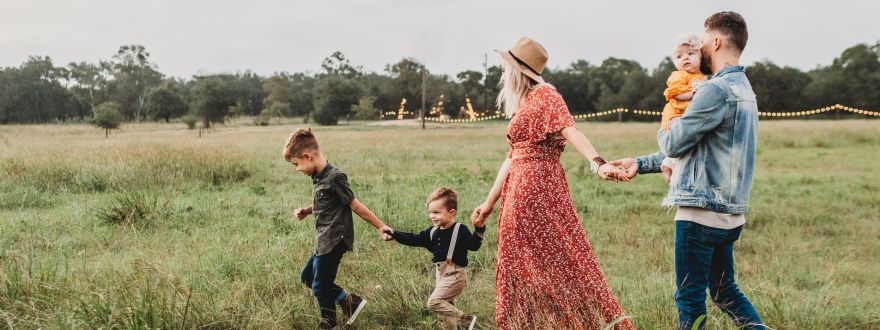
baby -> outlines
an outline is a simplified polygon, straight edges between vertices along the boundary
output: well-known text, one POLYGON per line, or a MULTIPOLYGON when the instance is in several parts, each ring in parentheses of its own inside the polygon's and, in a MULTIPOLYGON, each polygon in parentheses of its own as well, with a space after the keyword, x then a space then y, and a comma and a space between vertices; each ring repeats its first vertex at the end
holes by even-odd
MULTIPOLYGON (((664 97, 668 101, 663 110, 662 114, 661 129, 667 132, 677 119, 683 115, 689 102, 693 97, 700 84, 706 81, 706 77, 700 72, 701 56, 701 41, 699 36, 692 34, 687 35, 680 35, 676 39, 672 60, 677 70, 671 73, 667 81, 667 88, 664 92, 664 97)), ((676 159, 667 157, 663 162, 661 170, 665 179, 669 182, 676 159)))

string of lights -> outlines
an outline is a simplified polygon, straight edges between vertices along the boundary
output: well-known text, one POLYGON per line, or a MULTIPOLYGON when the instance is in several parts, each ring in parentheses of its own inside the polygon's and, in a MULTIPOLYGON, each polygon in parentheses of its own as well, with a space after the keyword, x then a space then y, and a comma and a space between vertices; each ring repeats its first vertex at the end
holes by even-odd
POLYGON ((426 121, 436 122, 443 123, 457 123, 476 122, 489 120, 500 119, 504 118, 503 114, 496 114, 496 115, 480 117, 472 119, 467 118, 457 119, 452 119, 430 118, 425 118, 426 121))
MULTIPOLYGON (((759 117, 800 117, 820 114, 836 110, 840 110, 863 115, 876 117, 880 117, 880 112, 855 108, 838 104, 815 109, 792 112, 758 112, 759 117)), ((642 110, 636 109, 618 108, 594 113, 573 115, 573 119, 589 119, 630 112, 636 115, 647 116, 660 116, 663 114, 659 111, 642 110)), ((424 120, 428 121, 442 123, 464 123, 498 119, 504 119, 503 114, 496 113, 495 115, 473 118, 451 119, 431 117, 424 120)), ((404 111, 400 112, 388 112, 384 115, 398 115, 400 119, 403 114, 413 114, 413 112, 404 111)))
POLYGON ((814 115, 836 110, 841 110, 853 113, 877 117, 880 117, 880 112, 878 112, 860 109, 855 108, 838 104, 835 105, 809 110, 793 112, 758 112, 758 116, 773 117, 797 117, 814 115))

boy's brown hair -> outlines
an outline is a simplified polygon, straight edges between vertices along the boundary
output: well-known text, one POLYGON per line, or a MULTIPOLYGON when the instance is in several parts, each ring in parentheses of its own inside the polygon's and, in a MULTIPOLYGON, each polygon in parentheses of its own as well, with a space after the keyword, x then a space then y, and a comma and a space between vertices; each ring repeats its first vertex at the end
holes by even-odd
POLYGON ((451 189, 446 187, 439 187, 429 195, 426 201, 426 206, 430 203, 437 200, 443 200, 443 204, 448 210, 457 209, 457 196, 455 192, 451 189))
POLYGON ((727 11, 716 13, 707 18, 704 23, 704 27, 709 30, 717 31, 727 36, 730 43, 732 45, 741 53, 745 48, 748 38, 748 32, 745 20, 741 15, 735 12, 727 11))
POLYGON ((287 138, 283 152, 283 156, 285 160, 290 161, 294 158, 299 158, 306 152, 319 150, 319 147, 317 139, 311 131, 310 128, 299 128, 287 138))

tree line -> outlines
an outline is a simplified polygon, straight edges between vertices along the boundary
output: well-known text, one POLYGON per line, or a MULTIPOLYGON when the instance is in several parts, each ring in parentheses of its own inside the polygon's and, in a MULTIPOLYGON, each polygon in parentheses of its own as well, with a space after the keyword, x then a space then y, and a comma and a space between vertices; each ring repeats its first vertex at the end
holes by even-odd
MULTIPOLYGON (((466 116, 470 105, 477 113, 493 113, 501 71, 497 65, 483 71, 467 70, 453 76, 433 73, 415 59, 408 58, 386 65, 382 72, 368 72, 354 64, 339 51, 325 58, 318 73, 281 72, 264 77, 249 71, 182 78, 164 75, 150 58, 150 54, 142 45, 123 45, 109 59, 95 63, 79 62, 57 67, 49 56, 32 56, 19 66, 0 68, 0 123, 38 123, 94 120, 97 114, 106 114, 114 119, 137 122, 145 120, 161 121, 182 120, 192 127, 201 122, 204 128, 223 121, 230 116, 252 116, 257 124, 268 124, 275 117, 301 117, 325 125, 334 125, 341 119, 373 120, 385 113, 396 112, 402 107, 407 111, 417 113, 421 106, 423 82, 428 112, 453 118, 466 116)), ((839 104, 880 111, 880 42, 873 45, 858 44, 843 51, 830 65, 817 67, 806 72, 764 60, 756 62, 746 68, 761 110, 772 112, 790 112, 839 104)), ((565 66, 546 70, 543 78, 556 86, 573 114, 593 113, 617 107, 660 111, 665 103, 662 95, 668 75, 676 69, 668 57, 654 68, 646 68, 632 60, 611 57, 597 64, 579 60, 565 66)), ((623 120, 646 120, 631 113, 622 113, 623 120)))

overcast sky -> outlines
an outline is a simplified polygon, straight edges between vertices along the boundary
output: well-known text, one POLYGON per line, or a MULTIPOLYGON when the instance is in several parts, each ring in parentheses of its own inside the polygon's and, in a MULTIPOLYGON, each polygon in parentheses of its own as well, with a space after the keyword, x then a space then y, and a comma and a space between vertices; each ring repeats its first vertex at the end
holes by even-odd
POLYGON ((96 62, 111 57, 122 44, 143 44, 162 73, 183 77, 199 74, 242 71, 248 69, 263 75, 278 71, 319 71, 321 60, 337 49, 368 71, 382 71, 385 65, 410 56, 424 62, 432 72, 453 74, 468 69, 482 70, 483 54, 489 52, 489 66, 500 61, 490 50, 509 47, 521 36, 529 36, 543 44, 550 54, 549 67, 563 67, 580 58, 596 63, 611 56, 636 60, 651 69, 671 52, 671 40, 681 32, 701 32, 704 18, 719 10, 735 10, 745 17, 751 34, 743 59, 746 64, 764 59, 806 70, 829 63, 845 49, 858 43, 874 43, 880 40, 880 1, 846 1, 794 0, 662 1, 537 1, 510 0, 502 1, 454 0, 432 1, 404 0, 340 1, 336 0, 286 1, 92 0, 0 0, 0 66, 18 66, 30 55, 49 55, 58 66, 74 61, 96 62))

